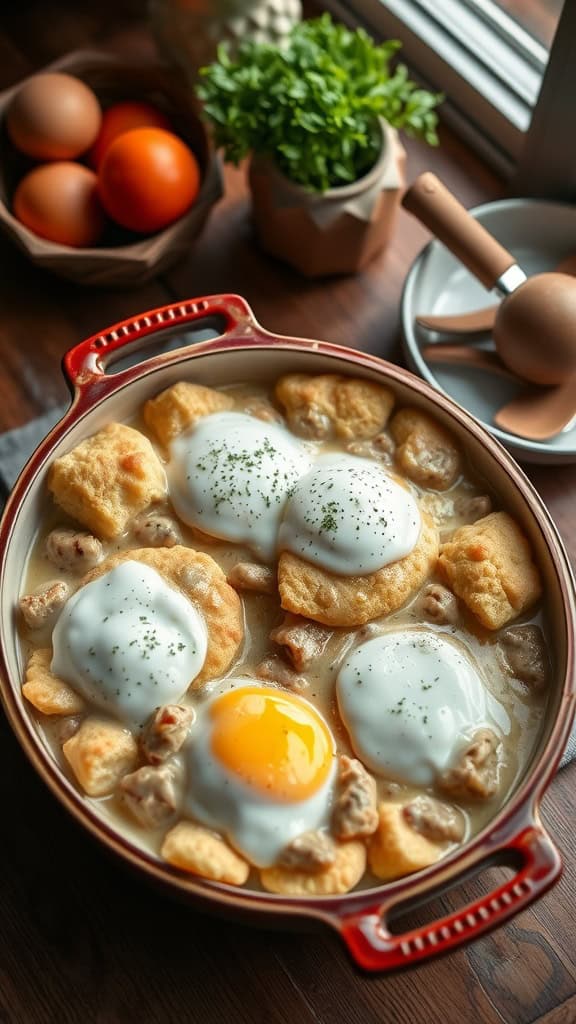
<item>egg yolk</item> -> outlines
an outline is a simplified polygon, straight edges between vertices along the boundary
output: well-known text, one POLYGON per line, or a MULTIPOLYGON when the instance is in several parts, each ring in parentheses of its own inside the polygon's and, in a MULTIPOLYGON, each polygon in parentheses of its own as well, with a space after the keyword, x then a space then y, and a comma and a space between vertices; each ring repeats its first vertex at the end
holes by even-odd
POLYGON ((334 750, 332 738, 326 725, 315 709, 290 694, 260 687, 245 687, 232 690, 216 700, 209 711, 214 724, 211 744, 213 753, 223 765, 249 785, 275 800, 289 803, 305 800, 316 792, 328 778, 334 750))

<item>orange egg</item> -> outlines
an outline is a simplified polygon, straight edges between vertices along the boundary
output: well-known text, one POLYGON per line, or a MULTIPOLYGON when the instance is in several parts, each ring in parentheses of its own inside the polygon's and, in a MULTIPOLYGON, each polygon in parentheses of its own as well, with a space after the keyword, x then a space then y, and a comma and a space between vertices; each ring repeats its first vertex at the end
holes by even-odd
POLYGON ((103 112, 101 127, 96 141, 88 154, 88 161, 97 170, 108 148, 119 135, 136 128, 145 127, 155 127, 170 131, 172 127, 165 115, 151 104, 137 101, 128 101, 116 104, 103 112))
POLYGON ((97 177, 94 172, 80 164, 65 161, 45 164, 36 168, 23 178, 14 194, 13 207, 15 216, 27 227, 36 234, 51 241, 74 247, 91 247, 98 241, 104 231, 105 219, 98 195, 97 177))
POLYGON ((120 135, 109 147, 99 169, 99 188, 102 204, 110 216, 122 226, 139 233, 153 233, 165 227, 183 215, 192 204, 198 193, 200 185, 200 169, 195 156, 186 144, 176 135, 158 128, 138 128, 120 135))
POLYGON ((92 145, 98 134, 101 121, 101 109, 95 94, 85 83, 70 75, 61 73, 44 73, 33 76, 19 89, 9 106, 6 119, 8 133, 15 146, 28 155, 41 160, 65 160, 77 157, 92 145))

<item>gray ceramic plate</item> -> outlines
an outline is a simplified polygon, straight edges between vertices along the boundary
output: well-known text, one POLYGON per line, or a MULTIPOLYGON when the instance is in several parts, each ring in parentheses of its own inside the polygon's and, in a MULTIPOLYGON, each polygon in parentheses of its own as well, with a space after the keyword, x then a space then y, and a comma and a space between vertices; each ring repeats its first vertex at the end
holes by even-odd
MULTIPOLYGON (((495 299, 437 239, 428 245, 417 258, 407 277, 401 303, 402 326, 405 352, 410 368, 438 389, 446 393, 480 420, 520 461, 538 463, 576 462, 576 425, 549 441, 539 442, 525 440, 496 428, 491 421, 494 413, 521 390, 521 386, 497 375, 460 366, 428 365, 422 355, 421 348, 436 341, 454 342, 456 337, 427 331, 415 324, 417 314, 450 314, 466 312, 492 305, 495 299)), ((511 199, 481 205, 469 212, 511 251, 528 274, 553 269, 563 258, 576 253, 576 206, 537 200, 511 199)), ((487 335, 486 346, 492 347, 487 335)))

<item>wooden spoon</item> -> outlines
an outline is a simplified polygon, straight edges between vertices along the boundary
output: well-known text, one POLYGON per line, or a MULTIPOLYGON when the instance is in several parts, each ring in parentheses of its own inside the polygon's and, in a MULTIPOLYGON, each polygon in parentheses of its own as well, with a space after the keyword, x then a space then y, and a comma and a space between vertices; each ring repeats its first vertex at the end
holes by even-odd
MULTIPOLYGON (((544 389, 534 387, 525 391, 498 410, 492 418, 496 425, 509 432, 530 440, 540 441, 549 439, 561 433, 576 416, 576 376, 556 387, 544 389)), ((480 349, 475 349, 454 345, 440 343, 426 346, 422 350, 422 355, 430 363, 445 363, 451 365, 462 365, 498 374, 517 381, 517 376, 505 367, 497 353, 480 349)))
POLYGON ((416 315, 415 320, 418 325, 428 330, 445 334, 472 335, 488 333, 493 329, 498 306, 494 305, 467 313, 447 315, 416 315))
POLYGON ((461 365, 498 374, 514 380, 518 378, 502 362, 497 353, 481 349, 441 343, 437 343, 423 347, 421 353, 425 360, 430 363, 454 365, 461 365))
MULTIPOLYGON (((498 309, 498 304, 481 309, 462 314, 430 315, 417 315, 415 319, 416 323, 428 330, 440 333, 449 334, 473 335, 492 332, 498 309)), ((571 255, 558 264, 556 268, 557 272, 576 276, 576 255, 571 255)))
POLYGON ((536 392, 532 389, 523 393, 504 406, 494 415, 493 419, 496 425, 509 432, 531 440, 540 441, 547 440, 562 432, 576 416, 576 375, 559 386, 536 392))
POLYGON ((476 221, 434 175, 428 172, 419 177, 403 197, 403 205, 440 238, 448 247, 488 289, 496 288, 504 297, 497 311, 493 334, 496 349, 505 365, 520 377, 545 386, 559 385, 576 372, 576 282, 569 275, 561 273, 542 273, 528 279, 511 254, 476 221))

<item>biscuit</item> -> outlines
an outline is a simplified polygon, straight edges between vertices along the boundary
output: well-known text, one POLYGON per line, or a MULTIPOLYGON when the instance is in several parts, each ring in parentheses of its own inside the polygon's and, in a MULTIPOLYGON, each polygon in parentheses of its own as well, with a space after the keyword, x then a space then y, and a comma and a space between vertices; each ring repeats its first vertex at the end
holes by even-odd
POLYGON ((487 629, 497 630, 520 614, 540 597, 542 590, 540 575, 533 561, 529 543, 511 516, 501 511, 489 515, 457 530, 449 541, 442 545, 438 562, 439 573, 446 580, 453 591, 487 629))
POLYGON ((62 745, 63 753, 79 783, 87 794, 94 797, 106 795, 112 792, 122 777, 135 768, 138 757, 137 743, 133 735, 119 724, 90 717, 84 720, 76 733, 62 745))
POLYGON ((161 850, 161 856, 169 863, 178 868, 212 881, 223 882, 233 885, 243 885, 247 880, 250 870, 249 864, 228 845, 223 838, 212 832, 189 821, 181 821, 165 835, 161 850))
POLYGON ((281 553, 278 568, 278 585, 283 609, 330 626, 342 626, 346 627, 362 625, 372 619, 389 614, 407 601, 422 585, 435 567, 439 546, 438 531, 430 516, 423 512, 421 533, 417 545, 407 556, 367 576, 337 576, 288 552, 281 553))
POLYGON ((209 555, 180 545, 169 548, 148 548, 123 551, 110 556, 82 578, 82 585, 96 579, 126 560, 138 561, 154 569, 196 606, 204 618, 208 633, 208 647, 205 661, 201 671, 194 681, 194 689, 206 681, 221 675, 226 671, 237 652, 244 635, 242 605, 236 591, 227 583, 225 573, 209 555))
POLYGON ((113 422, 53 462, 48 477, 48 487, 58 505, 73 518, 98 536, 109 539, 119 536, 125 529, 130 519, 152 503, 165 497, 166 479, 164 470, 149 440, 136 429, 113 422))
POLYGON ((390 431, 396 444, 395 459, 397 467, 411 480, 420 486, 437 490, 445 490, 451 486, 461 474, 462 465, 460 452, 450 433, 432 418, 419 410, 412 408, 403 408, 395 414, 390 423, 390 431))
POLYGON ((230 409, 233 405, 233 399, 225 393, 196 384, 182 381, 168 388, 152 399, 146 402, 143 408, 143 417, 147 427, 155 434, 161 444, 168 446, 173 439, 201 418, 216 412, 230 409))
POLYGON ((335 861, 323 871, 311 871, 293 870, 277 866, 261 869, 260 878, 263 888, 270 892, 282 895, 299 896, 334 895, 348 892, 361 880, 366 868, 366 849, 363 843, 356 841, 335 844, 335 861))
POLYGON ((413 829, 403 815, 403 805, 398 803, 389 803, 381 802, 378 809, 379 819, 377 830, 370 840, 368 850, 368 862, 373 874, 385 881, 392 881, 405 875, 422 869, 436 862, 443 854, 442 848, 413 829))
POLYGON ((41 713, 47 715, 70 715, 77 714, 83 711, 85 706, 84 702, 67 683, 51 674, 50 667, 52 651, 48 648, 36 650, 32 653, 27 664, 25 680, 22 691, 27 700, 41 713))
POLYGON ((321 439, 331 436, 346 440, 369 438, 380 432, 386 424, 394 403, 394 396, 388 388, 371 381, 334 375, 313 376, 301 374, 290 374, 279 379, 275 389, 275 397, 285 411, 288 425, 292 431, 301 436, 321 439))

